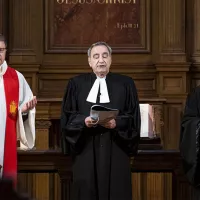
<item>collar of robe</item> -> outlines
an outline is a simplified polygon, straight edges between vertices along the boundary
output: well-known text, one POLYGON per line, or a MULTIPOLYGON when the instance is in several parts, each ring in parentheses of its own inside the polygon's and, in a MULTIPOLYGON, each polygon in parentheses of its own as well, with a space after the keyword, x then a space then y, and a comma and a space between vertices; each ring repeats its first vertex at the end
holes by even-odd
POLYGON ((2 78, 5 73, 7 69, 7 62, 5 60, 2 65, 0 67, 0 78, 2 78))
POLYGON ((3 75, 4 75, 6 71, 8 66, 7 65, 6 61, 4 61, 2 65, 0 67, 0 87, 2 87, 3 83, 3 75))
POLYGON ((105 82, 106 77, 103 78, 97 77, 89 93, 86 101, 93 103, 96 103, 97 99, 98 92, 99 90, 99 86, 100 88, 100 103, 109 103, 110 101, 109 97, 108 92, 106 81, 105 82))

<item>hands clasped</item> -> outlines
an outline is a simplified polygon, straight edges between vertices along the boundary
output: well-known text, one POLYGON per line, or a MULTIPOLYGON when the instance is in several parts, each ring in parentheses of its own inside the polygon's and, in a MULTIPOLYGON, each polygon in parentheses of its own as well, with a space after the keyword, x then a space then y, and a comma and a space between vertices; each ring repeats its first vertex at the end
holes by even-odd
POLYGON ((93 127, 98 124, 99 124, 104 127, 110 129, 114 129, 116 127, 116 123, 115 119, 111 119, 107 121, 99 123, 98 121, 94 121, 89 115, 85 120, 85 123, 87 127, 93 127))

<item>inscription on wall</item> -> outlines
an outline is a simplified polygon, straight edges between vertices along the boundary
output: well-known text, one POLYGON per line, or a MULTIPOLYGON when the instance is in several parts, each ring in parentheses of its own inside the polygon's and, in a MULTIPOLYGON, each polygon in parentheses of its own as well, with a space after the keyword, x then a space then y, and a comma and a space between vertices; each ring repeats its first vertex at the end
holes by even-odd
POLYGON ((53 52, 76 53, 85 52, 88 47, 93 43, 99 41, 107 41, 113 48, 113 52, 124 52, 147 51, 148 47, 147 41, 148 29, 146 26, 147 14, 147 3, 149 0, 80 0, 46 0, 46 23, 47 27, 46 32, 46 52, 53 52))

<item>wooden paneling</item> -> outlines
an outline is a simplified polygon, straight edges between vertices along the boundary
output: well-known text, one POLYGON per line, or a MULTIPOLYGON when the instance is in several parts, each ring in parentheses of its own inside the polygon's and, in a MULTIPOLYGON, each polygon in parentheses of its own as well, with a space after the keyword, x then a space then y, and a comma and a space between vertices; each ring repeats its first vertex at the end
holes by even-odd
POLYGON ((49 149, 49 131, 51 124, 51 122, 50 121, 40 120, 38 121, 36 121, 36 134, 37 138, 36 136, 35 146, 36 146, 38 150, 44 150, 49 149))
POLYGON ((6 34, 6 27, 7 29, 6 24, 6 18, 8 17, 6 13, 7 9, 7 7, 6 0, 0 0, 0 34, 6 34))
POLYGON ((56 173, 47 173, 43 172, 45 173, 19 173, 18 178, 18 191, 21 193, 26 194, 29 196, 38 200, 61 200, 61 188, 59 175, 56 173))
MULTIPOLYGON (((13 30, 13 33, 11 37, 11 41, 10 46, 11 52, 19 52, 23 51, 23 54, 29 53, 33 52, 32 41, 31 34, 33 26, 32 27, 31 18, 31 1, 21 0, 17 1, 10 1, 10 16, 12 21, 17 22, 14 20, 18 20, 18 23, 12 23, 10 29, 13 30)), ((30 60, 27 60, 28 62, 32 62, 31 58, 30 60)))
POLYGON ((197 0, 193 0, 192 2, 192 6, 190 7, 192 12, 191 12, 193 15, 191 19, 190 20, 191 24, 192 22, 193 28, 193 39, 194 37, 193 42, 193 53, 192 57, 194 62, 196 63, 200 63, 200 14, 198 10, 199 5, 200 7, 200 2, 197 0))
POLYGON ((186 94, 187 96, 188 88, 188 76, 189 67, 190 67, 189 63, 175 63, 177 64, 170 63, 172 64, 166 63, 162 63, 164 64, 157 64, 156 67, 158 72, 157 77, 158 84, 157 85, 157 91, 160 97, 161 96, 162 96, 170 98, 176 97, 177 98, 185 99, 186 94))
MULTIPOLYGON (((165 188, 164 178, 167 177, 171 178, 173 174, 169 173, 154 173, 150 172, 152 173, 132 173, 132 175, 133 199, 142 200, 142 199, 155 200, 162 200, 171 199, 172 197, 172 191, 171 193, 172 188, 170 186, 170 189, 165 192, 165 188), (167 192, 167 196, 163 195, 167 192)), ((172 180, 171 183, 169 184, 172 184, 172 180)))
POLYGON ((8 57, 10 65, 29 77, 31 72, 32 76, 31 84, 34 94, 37 94, 37 77, 36 75, 38 71, 42 61, 43 53, 43 32, 39 32, 43 26, 43 22, 42 18, 43 2, 39 0, 27 0, 29 1, 19 0, 20 1, 8 0, 9 8, 9 18, 6 23, 9 23, 9 57, 8 57), (30 72, 29 75, 25 72, 30 72))
POLYGON ((136 87, 138 91, 139 96, 144 98, 150 96, 156 96, 156 73, 148 72, 150 73, 138 73, 137 75, 135 74, 129 73, 125 74, 133 78, 135 82, 136 87))
MULTIPOLYGON (((169 200, 171 199, 192 200, 192 190, 185 178, 182 171, 179 153, 176 151, 162 151, 159 150, 155 151, 142 151, 136 156, 132 162, 132 177, 133 199, 136 200, 169 200)), ((71 159, 67 156, 63 156, 58 149, 58 151, 42 151, 20 152, 18 154, 19 165, 18 166, 19 171, 18 190, 24 193, 27 193, 38 200, 48 199, 53 200, 69 200, 71 180, 71 159)))
POLYGON ((58 74, 40 74, 38 78, 38 91, 39 95, 37 96, 44 97, 49 97, 53 98, 54 97, 56 98, 63 97, 66 86, 68 81, 72 76, 70 76, 63 74, 64 75, 58 74))
POLYGON ((5 0, 1 0, 0 3, 0 14, 1 12, 0 17, 0 32, 2 35, 3 31, 3 20, 5 19, 3 11, 3 8, 5 8, 4 1, 5 0))
POLYGON ((159 80, 160 86, 159 84, 160 94, 169 94, 174 95, 181 94, 186 92, 186 82, 185 73, 171 74, 173 73, 168 72, 164 72, 159 75, 159 80))
POLYGON ((150 0, 117 1, 113 0, 99 1, 65 1, 45 0, 45 49, 46 53, 78 53, 87 52, 88 46, 97 41, 109 41, 110 45, 112 45, 114 52, 124 53, 139 52, 149 52, 150 48, 150 7, 150 0))
POLYGON ((180 124, 183 112, 183 101, 176 99, 169 99, 167 102, 166 106, 165 104, 164 115, 164 133, 163 138, 164 144, 164 149, 179 149, 180 128, 180 124))
MULTIPOLYGON (((167 150, 178 149, 179 143, 180 123, 186 97, 191 88, 200 84, 200 23, 199 0, 133 0, 131 5, 114 5, 114 0, 109 0, 107 5, 87 5, 82 2, 88 1, 82 0, 77 4, 73 4, 72 1, 34 0, 0 0, 0 33, 6 34, 9 42, 8 60, 10 66, 20 71, 26 78, 33 92, 40 100, 37 107, 36 134, 36 149, 40 150, 59 149, 60 145, 59 120, 62 97, 69 79, 81 73, 86 73, 92 71, 88 64, 86 50, 93 40, 106 40, 113 48, 111 71, 132 77, 135 81, 140 100, 146 99, 151 103, 153 98, 164 105, 163 120, 164 125, 161 132, 156 140, 150 139, 142 140, 140 147, 144 149, 150 148, 167 150), (110 14, 99 18, 97 8, 107 8, 104 12, 110 14), (125 20, 129 25, 131 20, 132 26, 124 26, 125 20), (106 21, 109 22, 106 29, 101 28, 106 26, 106 21), (116 13, 120 16, 110 17, 116 13), (139 24, 135 29, 133 23, 139 24), (90 25, 86 19, 91 19, 90 25), (92 34, 88 40, 88 33, 92 34), (116 29, 112 28, 115 23, 116 29), (124 29, 120 30, 122 25, 124 29)), ((146 158, 141 152, 133 166, 134 171, 132 175, 133 185, 133 198, 141 200, 174 200, 178 199, 189 200, 191 191, 181 173, 175 173, 173 164, 178 162, 177 167, 180 163, 180 159, 174 154, 162 161, 159 152, 153 160, 154 155, 146 154, 146 158), (159 165, 155 164, 160 161, 159 165)), ((68 167, 67 163, 61 167, 55 167, 50 160, 49 154, 43 153, 29 156, 20 154, 20 159, 28 159, 20 162, 19 187, 21 191, 29 191, 30 195, 39 199, 58 199, 69 198, 70 179, 66 172, 68 167), (37 158, 43 160, 42 165, 37 166, 38 162, 32 163, 32 160, 37 158), (32 168, 37 171, 32 173, 32 168), (44 191, 40 190, 44 185, 44 191)), ((51 159, 66 159, 55 154, 51 159)), ((124 0, 115 2, 128 2, 124 0)))
POLYGON ((158 1, 159 3, 158 20, 157 22, 159 27, 159 43, 160 59, 161 61, 180 62, 184 62, 186 61, 185 42, 185 0, 161 0, 163 1, 158 1))

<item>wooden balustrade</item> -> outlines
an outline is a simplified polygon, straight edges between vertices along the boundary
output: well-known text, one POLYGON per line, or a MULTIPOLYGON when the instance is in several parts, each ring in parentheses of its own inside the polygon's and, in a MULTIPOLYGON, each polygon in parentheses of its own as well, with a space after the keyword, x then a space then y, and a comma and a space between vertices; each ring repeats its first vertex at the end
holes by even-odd
MULTIPOLYGON (((57 199, 64 200, 70 200, 70 189, 72 178, 71 163, 71 158, 62 154, 59 150, 55 150, 39 151, 34 150, 25 152, 21 151, 18 152, 19 189, 22 193, 26 192, 35 197, 39 200, 45 197, 51 200, 57 199), (48 191, 42 192, 42 189, 37 188, 37 184, 45 187, 45 184, 51 188, 48 191), (58 174, 58 180, 54 178, 54 182, 57 181, 56 185, 52 182, 54 174, 58 174), (21 179, 21 174, 28 174, 29 178, 21 179), (36 185, 36 191, 39 190, 38 194, 34 193, 34 185, 36 185), (44 174, 49 177, 45 180, 44 174), (29 187, 25 187, 25 183, 29 185, 29 187), (44 180, 49 181, 47 184, 44 180), (37 178, 42 175, 44 177, 37 178), (39 181, 43 180, 43 183, 39 182, 39 181), (32 173, 33 177, 30 178, 32 173), (60 189, 56 189, 57 186, 60 189), (55 191, 53 193, 51 189, 55 191)), ((155 178, 160 175, 164 177, 164 182, 171 179, 171 185, 170 189, 161 189, 166 193, 170 193, 164 190, 171 190, 171 197, 170 199, 174 200, 178 199, 185 200, 190 200, 192 193, 188 183, 183 174, 181 163, 181 159, 178 151, 155 150, 141 150, 135 158, 131 160, 133 178, 139 174, 142 174, 141 177, 155 176, 155 178)), ((149 183, 149 187, 157 187, 159 186, 154 186, 149 183)), ((155 179, 158 183, 159 185, 159 180, 155 179)), ((133 190, 134 193, 134 187, 133 190)))

